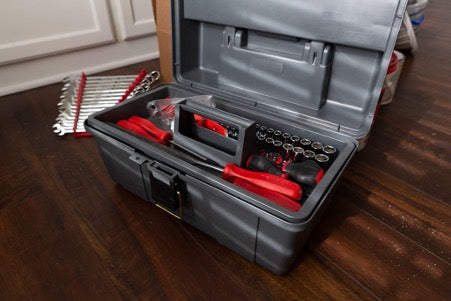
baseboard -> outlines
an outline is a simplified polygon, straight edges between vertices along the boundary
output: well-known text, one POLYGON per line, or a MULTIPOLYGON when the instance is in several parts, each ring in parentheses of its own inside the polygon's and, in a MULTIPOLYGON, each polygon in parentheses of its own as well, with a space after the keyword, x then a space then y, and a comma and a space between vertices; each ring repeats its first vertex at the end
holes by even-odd
POLYGON ((79 74, 83 71, 87 74, 103 71, 145 61, 159 57, 158 46, 156 36, 149 36, 144 38, 122 42, 117 44, 106 45, 88 49, 52 56, 1 66, 0 67, 0 96, 15 93, 49 84, 58 82, 68 75, 79 74))

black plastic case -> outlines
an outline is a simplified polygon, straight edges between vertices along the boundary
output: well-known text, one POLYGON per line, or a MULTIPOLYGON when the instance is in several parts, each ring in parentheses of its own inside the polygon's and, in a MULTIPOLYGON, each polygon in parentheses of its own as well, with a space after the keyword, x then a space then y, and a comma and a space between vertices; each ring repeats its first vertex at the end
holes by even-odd
POLYGON ((288 271, 330 200, 337 181, 358 148, 358 140, 366 136, 370 130, 385 75, 408 0, 359 0, 343 1, 327 0, 313 1, 230 0, 226 1, 198 0, 172 0, 173 47, 173 60, 176 83, 160 86, 145 94, 89 117, 85 124, 86 129, 93 134, 104 162, 112 179, 135 194, 199 229, 248 259, 278 274, 283 274, 288 271), (242 189, 222 179, 220 174, 194 165, 168 152, 166 147, 116 127, 113 123, 133 115, 148 117, 146 106, 149 100, 192 96, 200 94, 213 94, 218 109, 303 137, 335 146, 338 150, 338 156, 298 212, 291 212, 259 196, 242 189))

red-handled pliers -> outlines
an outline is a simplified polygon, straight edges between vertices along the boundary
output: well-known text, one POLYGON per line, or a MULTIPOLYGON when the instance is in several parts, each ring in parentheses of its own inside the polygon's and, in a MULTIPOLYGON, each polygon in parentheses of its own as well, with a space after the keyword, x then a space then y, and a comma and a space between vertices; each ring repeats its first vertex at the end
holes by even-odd
POLYGON ((123 128, 131 131, 137 134, 147 138, 155 142, 166 145, 172 140, 172 135, 170 132, 162 130, 150 121, 144 118, 137 116, 132 116, 127 120, 121 120, 116 123, 119 126, 123 128))

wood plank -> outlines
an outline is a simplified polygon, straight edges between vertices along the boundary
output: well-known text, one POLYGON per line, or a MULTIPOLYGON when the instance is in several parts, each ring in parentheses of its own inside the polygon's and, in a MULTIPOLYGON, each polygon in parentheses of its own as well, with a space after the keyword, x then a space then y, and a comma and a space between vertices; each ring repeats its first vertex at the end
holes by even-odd
POLYGON ((376 217, 384 223, 403 235, 422 246, 444 261, 451 263, 451 211, 448 205, 432 197, 413 186, 409 185, 392 175, 381 171, 362 161, 350 166, 341 185, 343 187, 341 195, 355 205, 376 217))
POLYGON ((324 256, 339 264, 341 268, 353 277, 364 283, 374 294, 383 299, 448 300, 451 292, 449 285, 451 278, 451 265, 439 258, 417 243, 406 237, 348 201, 349 197, 344 197, 340 195, 328 211, 321 224, 314 232, 310 241, 310 247, 324 256))
MULTIPOLYGON (((174 220, 112 182, 109 178, 92 138, 56 137, 51 130, 62 85, 52 85, 0 98, 0 105, 0 279, 0 295, 4 300, 15 299, 218 299, 295 300, 342 299, 346 300, 393 299, 449 300, 451 277, 450 183, 451 171, 451 106, 449 101, 451 93, 451 33, 449 29, 451 4, 448 0, 431 1, 426 13, 426 20, 418 34, 420 48, 414 56, 409 56, 402 74, 394 102, 381 110, 366 149, 356 155, 346 171, 331 204, 289 274, 282 277, 274 275, 222 246, 214 240, 185 223, 174 220)), ((110 71, 102 74, 137 74, 143 67, 149 71, 158 68, 157 62, 151 61, 110 71)))

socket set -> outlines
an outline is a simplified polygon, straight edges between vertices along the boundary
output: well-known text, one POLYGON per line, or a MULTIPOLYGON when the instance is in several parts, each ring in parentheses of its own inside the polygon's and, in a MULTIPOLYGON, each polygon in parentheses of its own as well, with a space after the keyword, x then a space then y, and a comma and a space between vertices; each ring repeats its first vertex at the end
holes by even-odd
POLYGON ((63 86, 61 95, 57 105, 59 113, 55 120, 56 122, 52 127, 55 134, 62 136, 69 133, 73 133, 75 137, 90 136, 90 134, 85 131, 84 122, 90 114, 97 112, 121 102, 132 98, 149 90, 153 84, 160 79, 160 73, 157 71, 152 71, 149 75, 143 70, 137 75, 113 76, 87 76, 83 73, 78 77, 67 77, 63 79, 63 86))
POLYGON ((302 162, 306 160, 312 160, 318 163, 325 171, 332 164, 337 155, 337 148, 331 145, 325 145, 324 143, 317 141, 311 141, 310 139, 304 138, 263 125, 256 124, 257 154, 262 155, 272 160, 277 165, 282 166, 289 161, 295 163, 302 162))

